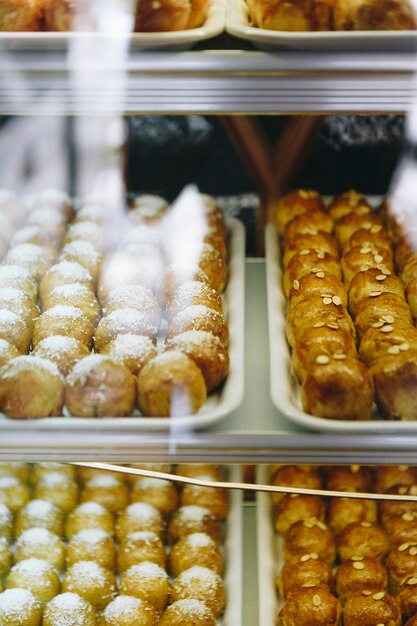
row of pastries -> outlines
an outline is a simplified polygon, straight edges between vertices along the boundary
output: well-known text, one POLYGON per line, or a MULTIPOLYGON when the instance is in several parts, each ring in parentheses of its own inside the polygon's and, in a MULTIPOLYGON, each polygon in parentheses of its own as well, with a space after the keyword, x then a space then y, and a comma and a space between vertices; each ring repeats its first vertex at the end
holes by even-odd
MULTIPOLYGON (((415 502, 381 502, 343 498, 323 498, 316 496, 272 494, 271 499, 274 527, 279 537, 283 561, 276 582, 281 608, 276 621, 278 626, 305 626, 321 624, 328 626, 368 626, 372 625, 413 626, 417 623, 417 510, 415 502)), ((413 495, 417 494, 417 468, 408 466, 371 468, 356 466, 345 466, 326 468, 303 466, 280 466, 271 474, 271 484, 291 487, 325 488, 333 491, 368 492, 413 495)))
POLYGON ((7 415, 18 419, 61 415, 64 404, 71 415, 88 417, 132 415, 136 405, 146 416, 165 416, 195 413, 227 377, 229 366, 228 342, 229 330, 224 314, 221 294, 227 282, 227 231, 223 213, 210 197, 201 195, 194 198, 196 214, 202 222, 200 237, 193 242, 193 258, 182 258, 178 226, 183 227, 181 214, 172 228, 173 213, 165 200, 156 196, 138 196, 127 213, 115 214, 105 199, 92 195, 84 198, 77 209, 65 194, 51 190, 37 195, 29 209, 13 192, 3 191, 0 195, 2 220, 11 226, 2 239, 3 257, 0 268, 0 408, 7 415), (109 241, 114 229, 119 234, 116 242, 109 241))
MULTIPOLYGON (((108 17, 104 10, 102 24, 94 2, 83 2, 83 0, 7 0, 2 2, 0 14, 0 31, 26 32, 49 31, 63 32, 75 30, 80 31, 99 31, 109 26, 105 21, 108 17)), ((134 32, 154 32, 175 31, 196 28, 202 26, 206 20, 208 9, 208 0, 199 0, 191 2, 191 0, 141 0, 133 1, 129 4, 121 0, 120 5, 120 13, 124 16, 127 11, 131 10, 134 32)), ((113 5, 113 12, 117 10, 117 5, 113 5)))
MULTIPOLYGON (((68 466, 55 463, 42 463, 31 466, 23 463, 2 463, 0 467, 0 613, 0 625, 5 626, 154 626, 177 626, 182 623, 200 626, 215 626, 225 607, 226 599, 223 580, 224 564, 223 542, 229 505, 227 492, 222 489, 185 485, 180 491, 170 481, 68 466)), ((219 465, 176 466, 175 473, 218 481, 224 476, 219 465)), ((170 474, 170 465, 141 466, 170 474)))
POLYGON ((327 206, 315 190, 294 190, 278 200, 275 221, 282 243, 283 289, 288 303, 287 338, 292 351, 293 369, 302 387, 302 405, 307 413, 326 418, 367 420, 371 418, 375 399, 380 414, 390 419, 413 420, 417 418, 417 407, 414 393, 417 382, 417 331, 415 327, 416 254, 409 226, 405 230, 398 225, 388 200, 377 210, 373 210, 367 199, 355 191, 349 191, 336 198, 327 206))

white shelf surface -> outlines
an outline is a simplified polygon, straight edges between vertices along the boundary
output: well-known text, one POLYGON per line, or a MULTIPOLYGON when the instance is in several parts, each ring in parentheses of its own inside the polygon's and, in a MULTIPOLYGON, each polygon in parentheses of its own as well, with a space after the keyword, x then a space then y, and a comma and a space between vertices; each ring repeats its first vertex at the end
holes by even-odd
POLYGON ((0 442, 0 460, 85 460, 125 462, 142 461, 254 463, 258 462, 336 463, 417 464, 417 434, 383 434, 315 433, 304 430, 292 424, 277 412, 271 401, 269 383, 269 342, 266 305, 265 265, 263 261, 249 260, 246 267, 245 352, 245 395, 241 407, 216 426, 200 432, 174 431, 167 433, 127 433, 114 430, 100 431, 100 419, 95 432, 65 432, 64 428, 46 432, 36 430, 36 422, 27 421, 25 430, 17 428, 11 419, 9 429, 3 433, 0 442))
POLYGON ((43 115, 54 114, 103 114, 122 110, 127 114, 168 114, 205 113, 209 114, 254 113, 308 113, 327 114, 345 112, 395 113, 408 110, 417 97, 417 84, 414 76, 417 53, 409 52, 300 52, 220 51, 167 53, 131 51, 125 63, 89 66, 93 61, 86 57, 82 67, 84 80, 77 80, 69 68, 66 52, 53 50, 21 50, 0 39, 0 114, 43 115), (124 93, 119 91, 121 83, 125 86, 124 93))

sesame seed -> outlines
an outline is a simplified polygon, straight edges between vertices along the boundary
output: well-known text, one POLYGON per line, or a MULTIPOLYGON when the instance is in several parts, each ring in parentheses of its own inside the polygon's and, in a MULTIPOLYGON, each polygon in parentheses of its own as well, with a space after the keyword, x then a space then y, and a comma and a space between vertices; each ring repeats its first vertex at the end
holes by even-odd
POLYGON ((333 303, 337 306, 340 306, 342 303, 341 298, 338 296, 333 296, 332 299, 333 303))
POLYGON ((324 305, 328 305, 332 304, 332 298, 327 297, 323 297, 323 301, 322 299, 324 305))

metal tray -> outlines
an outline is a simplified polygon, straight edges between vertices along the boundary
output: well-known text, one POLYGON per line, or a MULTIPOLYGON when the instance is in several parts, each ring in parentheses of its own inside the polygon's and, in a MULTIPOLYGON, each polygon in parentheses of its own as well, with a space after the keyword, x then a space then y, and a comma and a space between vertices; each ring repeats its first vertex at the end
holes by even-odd
POLYGON ((265 50, 336 51, 368 52, 372 51, 413 50, 417 49, 417 31, 360 31, 296 32, 276 31, 254 27, 251 23, 245 0, 231 0, 226 21, 226 31, 233 36, 250 41, 259 48, 265 50))
POLYGON ((270 386, 272 401, 279 412, 289 420, 311 430, 327 432, 360 433, 378 433, 382 434, 400 432, 417 432, 417 421, 413 422, 389 421, 376 414, 372 421, 335 420, 318 417, 307 414, 302 410, 300 386, 293 373, 291 366, 290 349, 285 335, 286 319, 286 301, 281 287, 282 283, 282 274, 280 264, 279 242, 274 226, 270 223, 266 228, 265 237, 269 336, 270 340, 270 386))

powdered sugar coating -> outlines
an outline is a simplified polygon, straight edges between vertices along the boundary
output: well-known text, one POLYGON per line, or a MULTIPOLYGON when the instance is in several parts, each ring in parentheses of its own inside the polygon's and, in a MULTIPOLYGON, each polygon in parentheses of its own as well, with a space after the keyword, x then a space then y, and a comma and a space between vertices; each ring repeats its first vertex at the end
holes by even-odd
POLYGON ((36 244, 28 243, 22 243, 10 249, 6 256, 6 261, 12 264, 16 263, 17 264, 31 265, 40 262, 48 262, 52 263, 54 258, 50 251, 36 244))
POLYGON ((35 545, 44 546, 49 551, 54 543, 58 538, 55 534, 45 528, 39 527, 35 527, 27 530, 22 533, 16 542, 16 547, 22 546, 26 546, 35 545))
POLYGON ((80 281, 88 282, 92 281, 92 277, 88 270, 86 269, 78 263, 73 261, 67 261, 63 260, 49 268, 47 274, 55 274, 59 275, 68 280, 72 282, 76 282, 80 281))
POLYGON ((27 222, 28 226, 36 225, 37 226, 43 226, 47 225, 47 229, 51 227, 63 226, 65 223, 65 218, 60 211, 54 208, 50 207, 45 207, 41 208, 38 208, 33 211, 29 215, 27 222))
POLYGON ((71 337, 59 335, 52 335, 40 341, 37 346, 37 350, 41 349, 43 354, 49 357, 58 356, 64 353, 78 348, 79 342, 75 339, 71 337))
POLYGON ((65 488, 70 485, 74 484, 72 480, 67 475, 57 472, 47 472, 41 476, 38 482, 38 487, 55 488, 60 490, 65 488))
POLYGON ((0 502, 0 536, 1 534, 2 529, 10 529, 12 528, 13 518, 11 511, 9 509, 4 503, 0 502))
POLYGON ((67 384, 72 385, 84 385, 94 369, 98 366, 104 363, 113 363, 112 360, 104 355, 96 354, 92 354, 80 360, 74 367, 67 378, 67 384))
POLYGON ((40 499, 33 499, 20 511, 33 520, 37 519, 41 520, 45 520, 55 515, 60 512, 58 508, 52 503, 46 500, 40 499))
POLYGON ((119 479, 109 474, 104 474, 102 475, 98 475, 93 477, 86 482, 86 487, 91 488, 106 488, 117 487, 122 483, 119 479))
POLYGON ((116 333, 140 333, 144 332, 152 335, 156 335, 157 329, 155 325, 153 325, 146 315, 133 308, 125 307, 112 312, 101 321, 99 325, 104 325, 109 328, 110 331, 116 333))
POLYGON ((156 542, 159 543, 160 539, 156 533, 152 531, 138 531, 131 533, 127 536, 126 540, 136 542, 142 542, 146 545, 151 545, 156 542))
MULTIPOLYGON (((0 594, 0 620, 9 619, 13 619, 16 624, 18 619, 23 626, 25 626, 25 621, 27 618, 27 613, 33 611, 33 610, 40 611, 40 604, 29 590, 17 588, 15 589, 9 589, 0 594)), ((8 622, 4 621, 5 625, 8 622)))
POLYGON ((99 263, 101 256, 94 245, 90 241, 78 239, 68 243, 63 247, 61 254, 61 259, 65 260, 66 256, 75 256, 89 261, 94 264, 99 263))
POLYGON ((200 616, 198 617, 209 619, 209 618, 213 619, 213 615, 209 608, 205 604, 199 600, 192 598, 187 599, 179 600, 175 602, 168 607, 168 612, 177 614, 178 613, 186 619, 188 615, 190 620, 194 616, 200 616))
POLYGON ((206 533, 194 533, 187 535, 184 539, 185 543, 186 543, 192 548, 196 548, 209 547, 216 546, 216 542, 206 533))
POLYGON ((137 520, 141 520, 145 522, 151 522, 160 523, 161 516, 158 510, 150 504, 140 502, 131 504, 125 509, 126 516, 137 520))
POLYGON ((49 602, 45 610, 45 615, 47 614, 52 623, 58 624, 60 626, 85 626, 86 623, 91 624, 96 623, 94 611, 90 604, 79 595, 71 592, 66 592, 56 596, 49 602))
POLYGON ((55 318, 72 319, 77 320, 85 317, 81 309, 77 307, 65 305, 57 305, 41 313, 41 318, 55 318))
POLYGON ((92 501, 88 501, 90 502, 85 502, 79 505, 73 512, 80 515, 98 515, 96 516, 102 515, 108 513, 107 509, 99 503, 92 501))
POLYGON ((171 483, 167 480, 155 478, 148 477, 144 477, 138 479, 134 484, 134 490, 137 491, 152 489, 171 489, 171 483))
POLYGON ((17 487, 21 485, 21 483, 16 477, 12 476, 4 476, 0 477, 0 490, 7 489, 11 489, 17 487))
POLYGON ((176 516, 185 523, 190 522, 199 522, 203 521, 207 516, 212 517, 214 516, 211 513, 207 508, 195 505, 188 505, 180 507, 177 511, 176 516))
POLYGON ((70 225, 67 231, 67 238, 75 240, 79 239, 94 240, 100 241, 102 236, 102 230, 98 224, 92 221, 85 221, 76 223, 70 225))
POLYGON ((122 595, 115 598, 106 608, 104 612, 105 617, 110 620, 117 620, 123 617, 130 617, 134 618, 136 613, 139 609, 146 610, 151 610, 148 604, 139 599, 132 596, 126 596, 122 595))
POLYGON ((138 564, 132 565, 127 571, 127 575, 137 577, 143 578, 149 580, 168 580, 168 576, 166 571, 162 567, 155 563, 148 561, 144 561, 138 564))
POLYGON ((223 317, 220 313, 204 305, 191 305, 186 308, 178 313, 174 318, 173 323, 181 326, 189 322, 193 322, 198 319, 206 317, 215 321, 219 320, 223 317))
POLYGON ((140 335, 126 334, 119 335, 112 341, 111 348, 109 355, 117 360, 121 360, 131 358, 142 360, 146 359, 149 355, 152 356, 155 351, 155 346, 149 337, 140 335))
POLYGON ((68 194, 61 190, 54 188, 47 188, 38 194, 33 203, 34 207, 46 207, 51 208, 62 211, 65 207, 71 206, 71 200, 68 194))
POLYGON ((82 530, 72 537, 71 542, 73 544, 75 543, 88 544, 92 546, 99 544, 110 537, 110 535, 101 529, 97 528, 90 528, 82 530))
POLYGON ((37 578, 38 585, 41 583, 41 577, 46 574, 52 573, 56 573, 56 569, 54 568, 52 564, 47 561, 41 559, 35 558, 30 558, 21 561, 14 565, 11 572, 16 573, 20 573, 32 576, 37 578))
POLYGON ((4 309, 0 309, 0 324, 9 325, 13 326, 19 324, 23 322, 22 318, 18 315, 8 310, 9 309, 4 309))
POLYGON ((78 297, 90 297, 92 292, 84 284, 80 283, 68 283, 63 285, 59 285, 52 290, 50 294, 51 297, 62 297, 63 299, 67 298, 78 297))
POLYGON ((1 370, 1 376, 5 379, 9 379, 14 377, 24 371, 30 371, 39 372, 39 370, 43 370, 63 381, 64 380, 55 364, 49 360, 31 355, 23 355, 10 360, 1 370))
POLYGON ((78 561, 71 566, 67 571, 67 575, 70 573, 72 578, 78 582, 76 583, 86 584, 90 583, 100 585, 106 585, 106 570, 94 561, 78 561))

